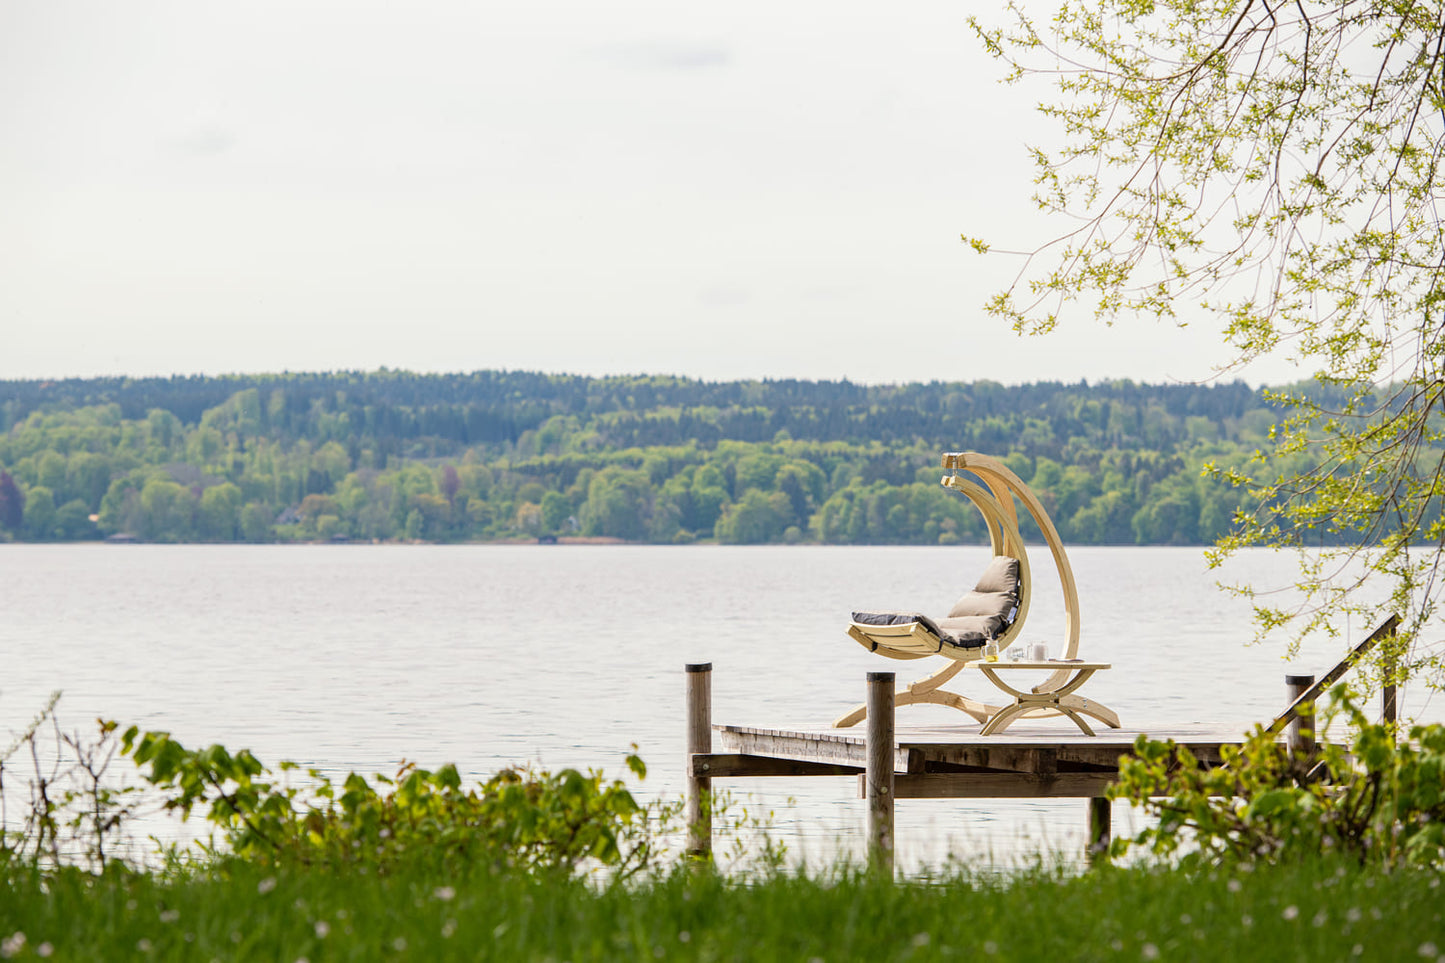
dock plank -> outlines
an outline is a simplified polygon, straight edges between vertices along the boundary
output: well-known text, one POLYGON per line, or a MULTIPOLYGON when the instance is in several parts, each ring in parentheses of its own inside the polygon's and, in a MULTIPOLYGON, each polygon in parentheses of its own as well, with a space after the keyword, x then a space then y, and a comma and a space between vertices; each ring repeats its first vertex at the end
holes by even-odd
POLYGON ((1114 773, 1072 773, 1040 774, 1003 772, 999 773, 951 773, 895 774, 894 798, 1064 798, 1101 796, 1114 777, 1114 773))
MULTIPOLYGON (((920 774, 940 765, 998 772, 1044 776, 1065 771, 1116 771, 1120 756, 1130 753, 1137 738, 1145 734, 1157 739, 1172 739, 1207 764, 1220 763, 1222 747, 1241 744, 1249 724, 1205 723, 1137 728, 1104 729, 1094 736, 1071 732, 1055 723, 1017 724, 1001 734, 983 736, 975 726, 927 726, 899 727, 895 733, 895 771, 920 774)), ((721 724, 713 726, 722 745, 730 752, 816 763, 862 766, 866 754, 864 731, 813 726, 758 727, 721 724)))

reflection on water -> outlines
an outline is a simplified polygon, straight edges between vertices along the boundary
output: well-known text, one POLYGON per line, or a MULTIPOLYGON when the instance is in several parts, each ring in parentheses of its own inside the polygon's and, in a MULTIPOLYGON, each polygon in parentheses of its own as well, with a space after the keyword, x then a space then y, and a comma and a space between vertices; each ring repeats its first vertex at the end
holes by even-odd
MULTIPOLYGON (((822 725, 862 697, 866 671, 891 668, 906 682, 916 667, 873 657, 843 634, 848 611, 871 604, 941 610, 974 581, 988 558, 984 548, 843 547, 301 546, 8 546, 0 546, 0 660, 0 731, 17 732, 56 687, 65 691, 61 716, 73 726, 98 716, 170 731, 183 743, 249 746, 265 761, 289 759, 330 771, 392 771, 403 758, 428 766, 450 761, 476 776, 517 761, 623 770, 622 759, 634 741, 651 768, 647 791, 675 795, 682 787, 684 663, 713 662, 714 721, 750 725, 822 725)), ((1285 671, 1322 672, 1339 654, 1319 648, 1286 665, 1278 649, 1244 646, 1251 634, 1248 605, 1217 590, 1198 549, 1080 548, 1071 552, 1082 600, 1082 656, 1112 661, 1115 668, 1090 680, 1087 694, 1112 707, 1130 724, 1266 720, 1283 707, 1285 671)), ((938 861, 951 850, 963 858, 1081 844, 1084 800, 961 802, 923 799, 899 806, 898 846, 902 859, 938 861)), ((777 812, 777 830, 811 858, 860 851, 864 811, 850 779, 739 780, 730 787, 777 812)), ((1033 553, 1038 585, 1022 640, 1055 640, 1062 633, 1062 612, 1045 553, 1033 553)), ((1258 552, 1235 562, 1232 577, 1286 582, 1290 560, 1258 552)), ((899 725, 960 721, 949 710, 913 706, 900 711, 899 725)), ((1407 712, 1426 706, 1405 693, 1407 712)))

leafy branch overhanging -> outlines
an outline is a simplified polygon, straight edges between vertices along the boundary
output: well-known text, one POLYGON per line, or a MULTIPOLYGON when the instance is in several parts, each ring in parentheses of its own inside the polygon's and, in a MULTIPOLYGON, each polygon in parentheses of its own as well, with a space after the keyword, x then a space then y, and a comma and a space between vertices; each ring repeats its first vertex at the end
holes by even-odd
MULTIPOLYGON (((1137 316, 1183 324, 1212 316, 1232 351, 1231 370, 1267 354, 1284 354, 1315 375, 1310 390, 1282 393, 1291 411, 1245 469, 1211 469, 1250 493, 1250 504, 1211 556, 1217 564, 1241 546, 1300 548, 1300 579, 1282 602, 1238 585, 1255 603, 1260 636, 1288 626, 1295 642, 1316 632, 1336 633, 1345 614, 1371 624, 1393 610, 1404 614, 1403 635, 1417 640, 1438 605, 1445 548, 1445 456, 1440 413, 1445 390, 1445 258, 1440 170, 1445 143, 1445 6, 1437 0, 1341 0, 1328 4, 1261 0, 1066 0, 1047 24, 1015 2, 1002 26, 969 19, 986 50, 1006 65, 1010 83, 1041 74, 1052 79, 1056 94, 1039 108, 1062 128, 1062 142, 1051 150, 1030 148, 1037 170, 1035 203, 1073 226, 1019 257, 1018 272, 987 308, 1022 333, 1045 333, 1079 302, 1105 323, 1137 316), (1316 551, 1322 533, 1356 535, 1355 547, 1316 551)), ((1416 642, 1401 669, 1445 684, 1440 654, 1416 642)), ((987 241, 964 236, 977 251, 989 251, 987 241)))

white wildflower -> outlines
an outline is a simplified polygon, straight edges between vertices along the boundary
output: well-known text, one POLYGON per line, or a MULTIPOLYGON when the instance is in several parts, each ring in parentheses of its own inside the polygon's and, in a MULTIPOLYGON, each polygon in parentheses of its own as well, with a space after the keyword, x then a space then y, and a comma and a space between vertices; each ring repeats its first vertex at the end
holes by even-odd
POLYGON ((16 932, 0 941, 0 957, 9 958, 21 952, 26 942, 26 937, 24 933, 20 931, 16 932))

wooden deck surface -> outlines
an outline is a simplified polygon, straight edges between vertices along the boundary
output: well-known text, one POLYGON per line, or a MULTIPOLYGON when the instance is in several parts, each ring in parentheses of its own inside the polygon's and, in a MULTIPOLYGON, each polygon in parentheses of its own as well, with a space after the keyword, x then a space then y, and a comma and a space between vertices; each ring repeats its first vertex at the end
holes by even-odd
MULTIPOLYGON (((1204 764, 1219 764, 1223 746, 1240 744, 1250 724, 1209 723, 1100 730, 1097 736, 1089 737, 1056 719, 1032 722, 1023 721, 1001 734, 985 736, 971 726, 920 726, 896 728, 894 743, 896 797, 990 798, 1004 796, 1097 796, 1117 775, 1119 757, 1130 752, 1138 735, 1146 733, 1156 739, 1171 739, 1190 750, 1204 764)), ((861 728, 839 729, 815 726, 756 727, 723 724, 712 727, 723 752, 696 757, 694 775, 712 777, 846 775, 861 774, 866 766, 866 732, 861 728)))
MULTIPOLYGON (((1020 747, 1093 746, 1131 746, 1140 734, 1146 734, 1157 739, 1172 739, 1181 744, 1239 744, 1255 722, 1178 724, 1114 729, 1100 726, 1096 736, 1084 735, 1065 720, 1050 719, 1038 721, 1022 720, 1000 734, 981 736, 978 726, 943 725, 927 726, 897 726, 894 740, 902 747, 981 745, 1008 745, 1020 747)), ((712 728, 726 744, 729 740, 766 737, 822 743, 863 744, 866 734, 865 727, 836 728, 816 725, 786 725, 765 727, 718 724, 712 728)))

